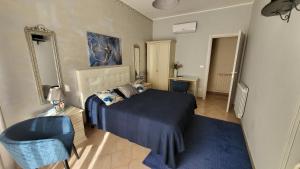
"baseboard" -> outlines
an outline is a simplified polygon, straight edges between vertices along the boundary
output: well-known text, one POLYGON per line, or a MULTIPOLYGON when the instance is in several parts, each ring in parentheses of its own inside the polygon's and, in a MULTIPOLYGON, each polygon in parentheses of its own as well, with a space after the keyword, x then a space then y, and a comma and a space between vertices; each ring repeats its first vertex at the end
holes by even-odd
POLYGON ((209 91, 206 93, 210 94, 219 95, 226 96, 230 95, 228 93, 224 93, 218 92, 209 91))
POLYGON ((252 169, 256 169, 256 167, 255 167, 251 152, 249 147, 246 135, 244 129, 242 122, 241 121, 241 125, 243 134, 246 144, 246 145, 250 159, 251 165, 252 165, 252 169))

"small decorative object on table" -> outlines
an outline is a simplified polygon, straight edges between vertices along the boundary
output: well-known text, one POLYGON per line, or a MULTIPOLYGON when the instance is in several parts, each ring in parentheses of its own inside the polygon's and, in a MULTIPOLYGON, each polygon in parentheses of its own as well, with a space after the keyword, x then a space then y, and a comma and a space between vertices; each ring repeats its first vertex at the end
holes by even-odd
POLYGON ((176 62, 173 67, 174 67, 174 77, 178 77, 178 70, 183 67, 183 65, 177 62, 176 62))
POLYGON ((135 87, 139 93, 143 93, 141 92, 145 91, 145 88, 143 84, 144 83, 144 79, 138 79, 133 83, 133 87, 135 87))
POLYGON ((47 99, 52 104, 58 114, 59 113, 64 112, 64 96, 62 91, 60 87, 56 86, 54 86, 50 88, 49 93, 47 99))
POLYGON ((145 81, 146 77, 146 72, 144 71, 140 71, 140 74, 138 79, 137 80, 139 79, 145 81))

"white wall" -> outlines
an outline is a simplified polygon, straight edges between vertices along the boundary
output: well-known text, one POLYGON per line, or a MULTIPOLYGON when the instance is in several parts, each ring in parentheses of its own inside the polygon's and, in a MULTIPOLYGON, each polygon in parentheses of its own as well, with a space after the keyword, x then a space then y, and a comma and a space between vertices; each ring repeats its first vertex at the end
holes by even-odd
MULTIPOLYGON (((299 34, 300 22, 300 12, 293 11, 290 23, 286 23, 278 17, 272 17, 268 18, 261 15, 261 9, 271 0, 256 0, 252 12, 252 17, 248 37, 248 41, 242 76, 242 79, 249 88, 249 95, 244 116, 242 122, 256 169, 279 169, 282 157, 284 151, 284 147, 287 143, 290 126, 298 110, 300 103, 300 63, 299 50, 300 38, 299 34)), ((300 152, 297 149, 298 156, 300 152)))
MULTIPOLYGON (((138 44, 141 48, 141 63, 145 63, 145 41, 152 39, 152 21, 117 0, 25 0, 1 0, 0 5, 0 19, 1 23, 0 36, 0 102, 5 119, 8 126, 19 121, 32 117, 36 113, 47 109, 50 105, 40 105, 28 48, 24 32, 24 26, 33 26, 37 24, 43 24, 48 28, 56 32, 58 51, 61 63, 62 73, 64 83, 70 86, 72 92, 68 92, 66 102, 75 105, 81 104, 77 93, 77 85, 76 81, 75 70, 89 68, 87 52, 87 41, 86 32, 90 31, 121 38, 122 43, 123 65, 133 65, 133 45, 138 44)), ((141 64, 141 69, 145 69, 145 64, 141 64)))
POLYGON ((183 68, 179 70, 179 74, 197 76, 200 78, 200 87, 198 91, 200 97, 201 96, 205 72, 205 69, 201 69, 199 65, 205 65, 206 61, 208 45, 209 35, 216 34, 236 33, 240 30, 247 32, 251 15, 251 11, 252 5, 245 5, 242 6, 200 13, 196 14, 166 19, 154 21, 153 24, 153 36, 154 40, 167 39, 176 39, 176 60, 183 64, 183 68), (179 23, 188 22, 191 21, 198 21, 198 28, 196 33, 180 34, 176 35, 172 33, 172 25, 179 23))

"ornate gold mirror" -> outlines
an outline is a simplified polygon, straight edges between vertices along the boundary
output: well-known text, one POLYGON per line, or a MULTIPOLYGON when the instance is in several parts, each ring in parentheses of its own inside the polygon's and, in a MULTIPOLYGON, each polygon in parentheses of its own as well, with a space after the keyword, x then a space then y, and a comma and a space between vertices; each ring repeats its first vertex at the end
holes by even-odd
POLYGON ((139 79, 140 77, 140 47, 138 45, 134 45, 134 65, 135 75, 135 79, 139 79))
POLYGON ((56 42, 55 32, 49 30, 42 25, 38 25, 33 27, 25 27, 24 29, 28 45, 32 63, 34 73, 39 97, 41 104, 45 104, 48 103, 47 98, 49 91, 50 87, 55 86, 62 87, 62 80, 61 76, 59 59, 57 51, 56 42))

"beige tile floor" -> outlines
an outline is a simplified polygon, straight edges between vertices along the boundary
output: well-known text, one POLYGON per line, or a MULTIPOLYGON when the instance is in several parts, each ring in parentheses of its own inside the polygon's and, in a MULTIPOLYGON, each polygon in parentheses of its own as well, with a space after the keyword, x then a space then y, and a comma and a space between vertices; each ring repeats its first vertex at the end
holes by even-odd
POLYGON ((240 124, 240 120, 237 118, 236 118, 234 113, 232 109, 227 113, 226 111, 227 103, 227 96, 215 94, 208 94, 206 100, 204 101, 203 99, 199 98, 198 97, 197 102, 198 108, 197 108, 195 113, 199 115, 206 116, 208 117, 217 119, 231 122, 240 124))
MULTIPOLYGON (((116 136, 110 133, 106 133, 97 129, 87 128, 86 133, 88 139, 80 145, 76 146, 79 154, 81 156, 79 160, 73 154, 69 161, 70 168, 73 169, 146 169, 148 168, 141 163, 148 154, 150 150, 130 142, 129 141, 116 136)), ((64 169, 62 161, 61 163, 46 167, 43 169, 64 169)))
MULTIPOLYGON (((147 169, 148 167, 144 166, 142 162, 150 151, 150 150, 130 142, 126 140, 109 133, 105 133, 97 129, 93 129, 87 128, 86 133, 88 139, 76 148, 81 157, 78 161, 74 155, 70 158, 69 162, 71 169, 147 169)), ((225 109, 226 107, 226 97, 218 95, 208 95, 207 100, 197 99, 198 109, 197 107, 196 113, 201 115, 232 122, 239 123, 239 120, 235 118, 234 114, 232 112, 226 113, 225 109)), ((59 163, 48 167, 44 169, 63 169, 63 163, 59 163)))

